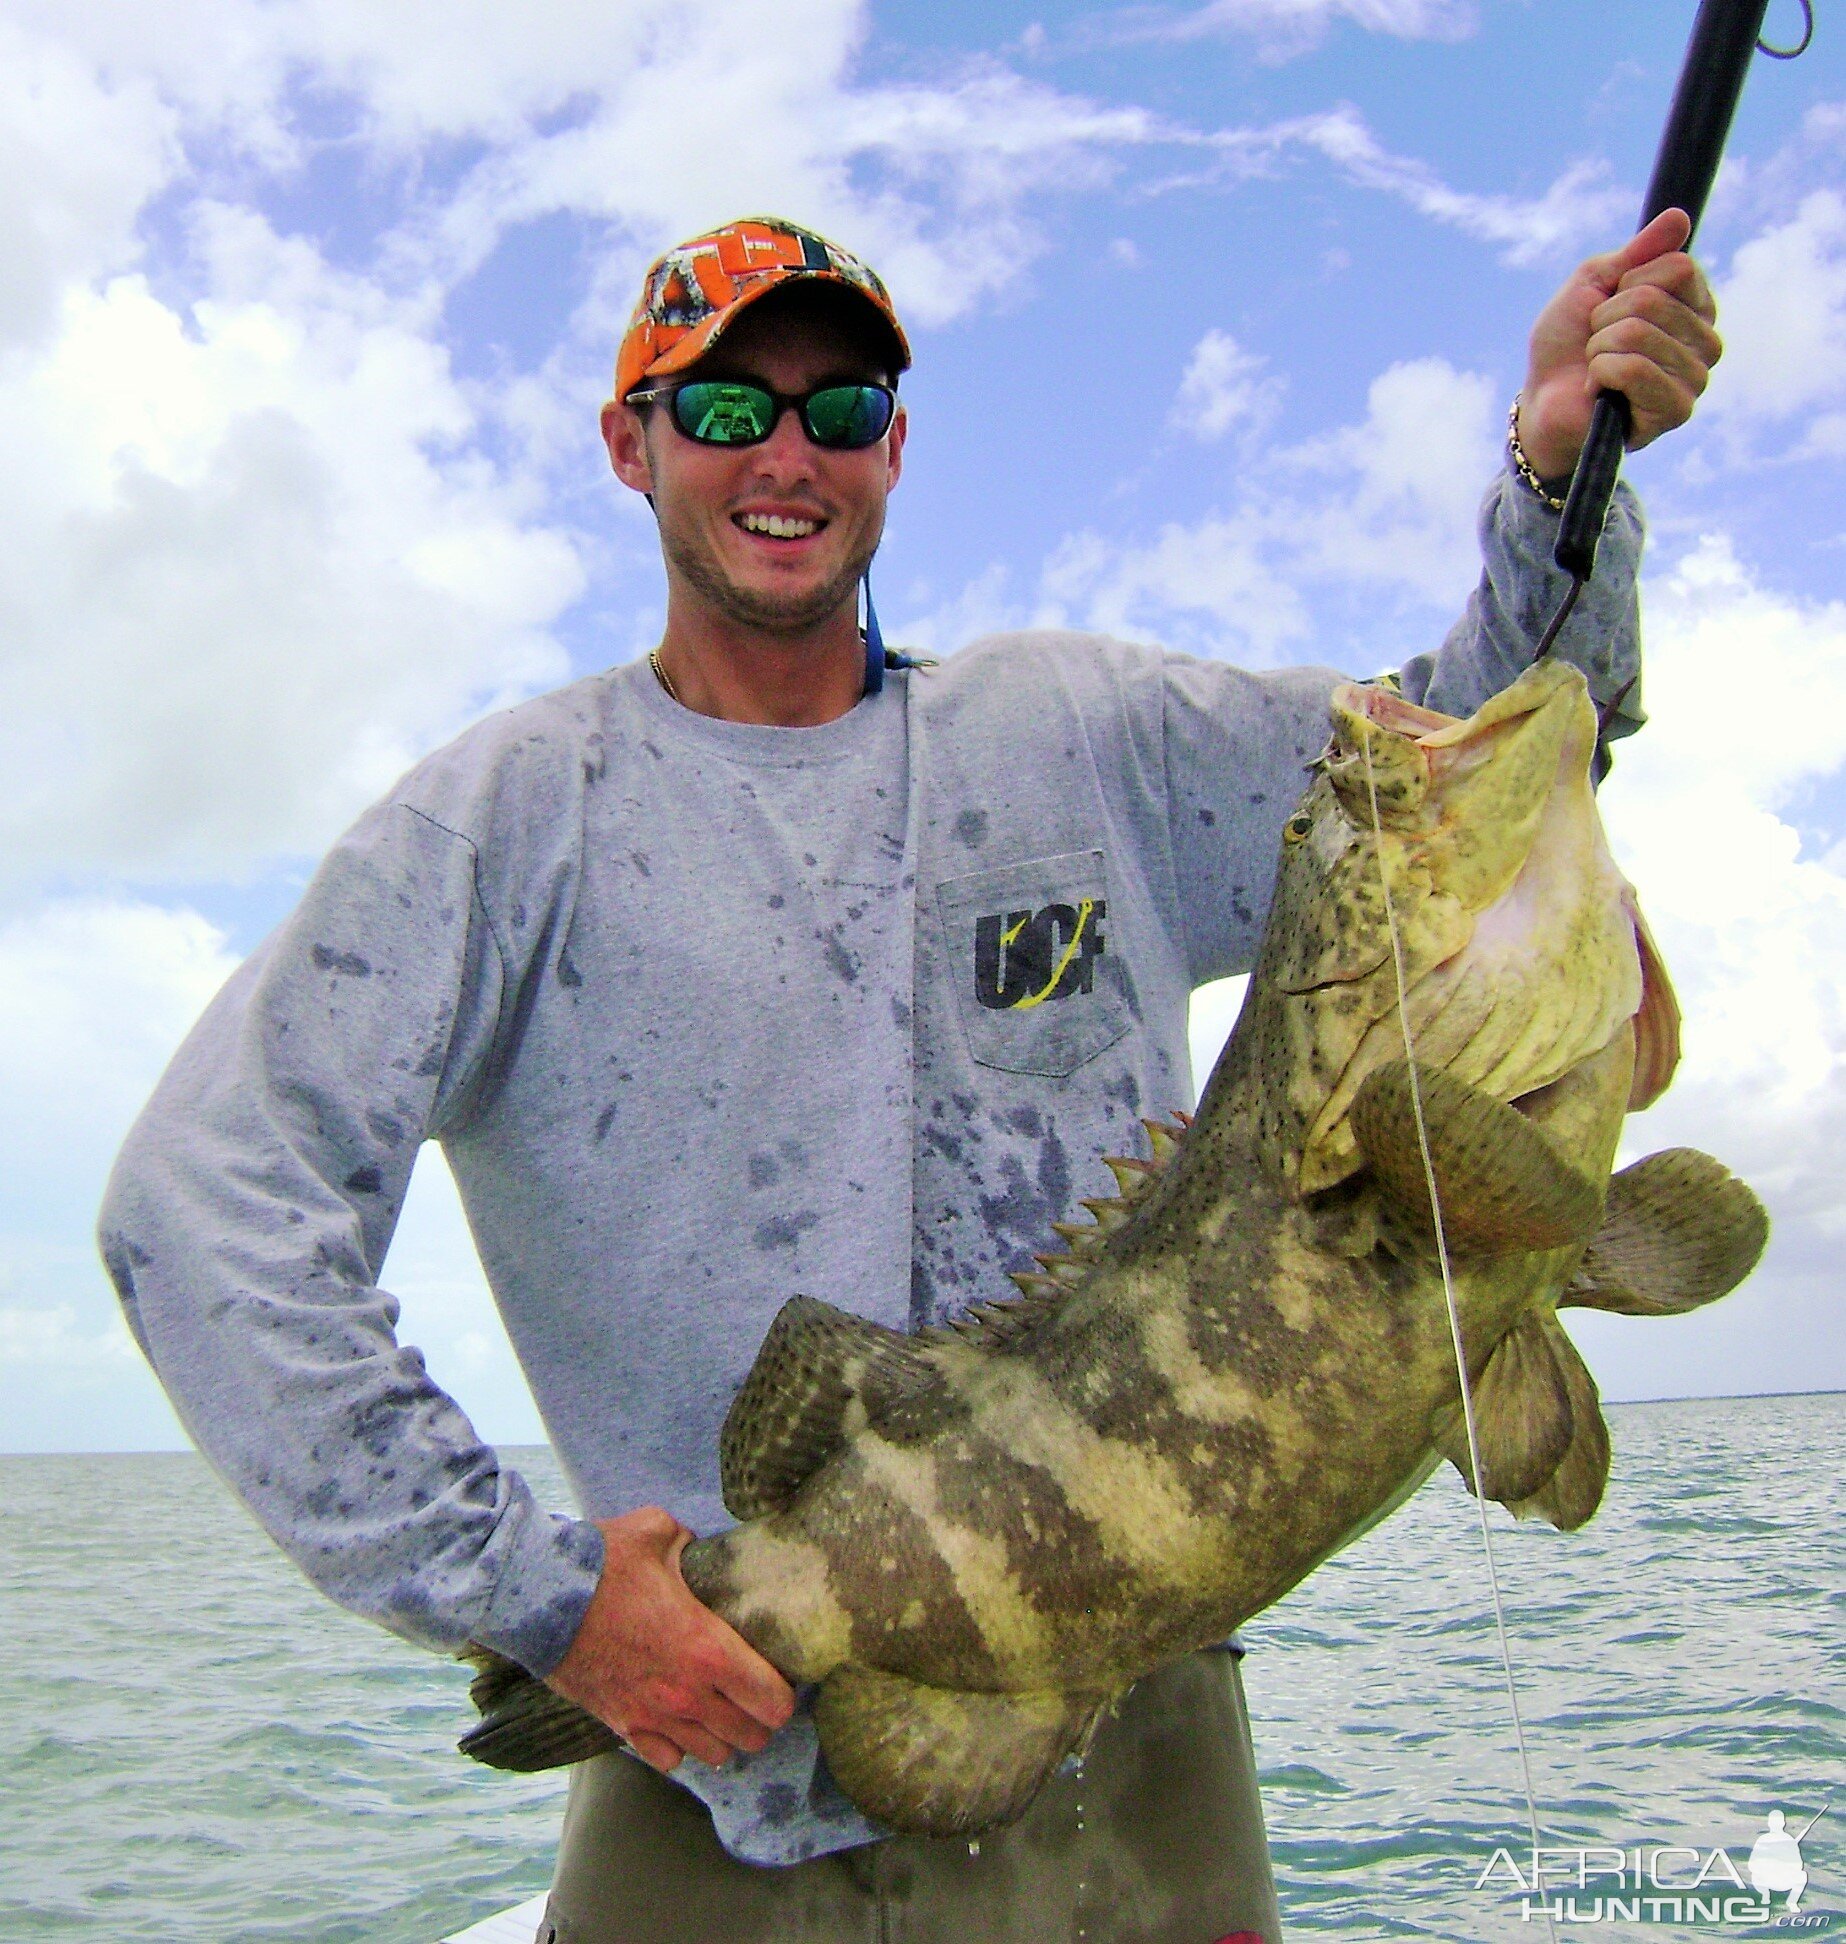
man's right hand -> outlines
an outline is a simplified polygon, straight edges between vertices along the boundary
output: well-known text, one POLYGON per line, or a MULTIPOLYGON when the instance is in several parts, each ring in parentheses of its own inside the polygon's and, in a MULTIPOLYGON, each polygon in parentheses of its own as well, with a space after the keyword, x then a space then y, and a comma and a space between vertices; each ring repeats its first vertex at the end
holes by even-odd
POLYGON ((785 1679, 734 1630, 695 1598, 680 1575, 679 1556, 694 1534, 665 1511, 652 1506, 597 1523, 605 1541, 602 1575, 572 1644, 549 1678, 550 1685, 619 1732, 651 1766, 668 1773, 689 1753, 716 1767, 737 1750, 759 1751, 793 1711, 794 1693, 785 1679))

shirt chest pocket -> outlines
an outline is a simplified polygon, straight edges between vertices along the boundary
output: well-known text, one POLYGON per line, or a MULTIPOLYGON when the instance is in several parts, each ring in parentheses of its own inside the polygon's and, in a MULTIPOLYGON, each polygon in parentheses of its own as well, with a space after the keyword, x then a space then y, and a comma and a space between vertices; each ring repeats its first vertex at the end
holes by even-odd
POLYGON ((1105 856, 1100 850, 1026 860, 943 881, 937 887, 938 908, 952 967, 957 1006, 974 1061, 999 1070, 1062 1078, 1128 1034, 1132 1022, 1118 958, 1112 953, 1105 856))

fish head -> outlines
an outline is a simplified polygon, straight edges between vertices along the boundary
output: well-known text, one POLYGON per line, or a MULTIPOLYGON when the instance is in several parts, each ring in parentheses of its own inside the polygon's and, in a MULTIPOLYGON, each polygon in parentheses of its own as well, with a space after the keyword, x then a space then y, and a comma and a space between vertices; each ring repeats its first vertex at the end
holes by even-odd
POLYGON ((1360 1165, 1346 1114, 1367 1072, 1404 1054, 1406 1018, 1415 1056, 1508 1100, 1547 1086, 1600 1050, 1633 1019, 1641 1042, 1635 1105, 1665 1085, 1678 1044, 1670 988, 1604 837, 1591 782, 1599 726, 1583 675, 1568 663, 1541 661, 1465 720, 1413 704, 1384 684, 1343 683, 1332 696, 1332 736, 1302 802, 1285 827, 1272 916, 1253 983, 1265 1128, 1302 1193, 1335 1185, 1360 1165))

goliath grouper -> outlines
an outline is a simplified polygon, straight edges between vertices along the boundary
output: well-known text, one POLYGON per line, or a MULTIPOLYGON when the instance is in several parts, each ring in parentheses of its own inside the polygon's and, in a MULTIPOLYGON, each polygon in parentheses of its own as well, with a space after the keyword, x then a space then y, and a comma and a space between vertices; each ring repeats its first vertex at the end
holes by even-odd
MULTIPOLYGON (((1706 1155, 1670 1149, 1610 1176, 1625 1114, 1658 1096, 1677 1061, 1677 1008, 1629 890, 1609 856, 1590 785, 1597 720, 1579 672, 1545 661, 1463 722, 1409 704, 1383 685, 1343 685, 1333 697, 1334 736, 1284 834, 1272 915, 1242 1013, 1189 1127, 1152 1127, 1152 1161, 1113 1161, 1121 1196, 1098 1202, 1015 1300, 982 1307, 953 1328, 905 1336, 799 1296, 777 1315, 721 1433, 723 1499, 742 1525, 687 1546, 681 1565, 689 1587, 795 1683, 817 1683, 816 1725, 831 1772, 861 1810, 898 1831, 971 1834, 1014 1818, 1112 1700, 1154 1667, 1226 1636, 1407 1497, 1444 1456, 1473 1479, 1403 1033, 1381 868, 1388 872, 1428 1143, 1470 1376, 1485 1493, 1517 1513, 1575 1529, 1600 1503, 1611 1455, 1595 1383, 1556 1318, 1560 1304, 1658 1316, 1690 1309, 1732 1289, 1759 1257, 1767 1222, 1754 1195, 1706 1155)), ((479 1722, 463 1749, 500 1767, 547 1767, 616 1745, 610 1731, 508 1662, 477 1652, 479 1722)))

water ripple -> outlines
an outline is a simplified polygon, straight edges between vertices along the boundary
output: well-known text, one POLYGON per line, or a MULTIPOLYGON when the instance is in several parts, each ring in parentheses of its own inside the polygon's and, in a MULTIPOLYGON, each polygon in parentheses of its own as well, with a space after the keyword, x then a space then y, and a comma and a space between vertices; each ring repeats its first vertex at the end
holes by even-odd
MULTIPOLYGON (((0 1549, 8 1561, 8 1675, 0 1690, 0 1938, 170 1944, 177 1938, 273 1944, 419 1944, 534 1893, 546 1882, 556 1839, 563 1778, 499 1776, 462 1762, 452 1744, 468 1717, 465 1672, 344 1615, 315 1596, 191 1456, 1 1458, 0 1549), (99 1600, 125 1556, 149 1562, 132 1602, 99 1600)), ((1618 1408, 1610 1413, 1618 1452, 1608 1504, 1577 1536, 1495 1519, 1496 1548, 1546 1840, 1561 1843, 1726 1845, 1740 1860, 1770 1806, 1811 1814, 1831 1793, 1845 1810, 1846 1398, 1816 1396, 1618 1408)), ((1502 1898, 1473 1886, 1497 1846, 1522 1851, 1526 1826, 1473 1504, 1446 1470, 1396 1516, 1249 1628, 1246 1670, 1279 1884, 1290 1934, 1487 1944, 1542 1935, 1502 1898)), ((1813 1910, 1838 1912, 1846 1886, 1846 1814, 1832 1813, 1805 1843, 1813 1910)), ((518 1460, 551 1503, 567 1502, 547 1453, 518 1460)))

